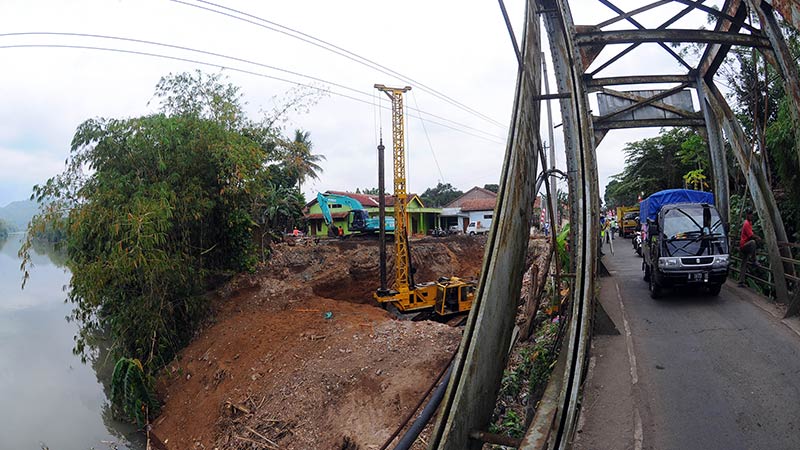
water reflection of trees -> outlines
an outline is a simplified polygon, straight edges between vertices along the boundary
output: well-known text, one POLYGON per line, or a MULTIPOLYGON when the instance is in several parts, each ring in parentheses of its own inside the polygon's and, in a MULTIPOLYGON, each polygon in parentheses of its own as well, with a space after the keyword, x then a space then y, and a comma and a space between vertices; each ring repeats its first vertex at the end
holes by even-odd
POLYGON ((118 420, 116 411, 108 400, 111 394, 111 378, 115 362, 111 356, 108 339, 103 333, 95 332, 89 339, 91 350, 84 355, 94 371, 98 382, 102 387, 105 399, 101 407, 101 417, 107 430, 118 442, 111 448, 137 450, 144 449, 146 445, 144 437, 136 429, 132 424, 118 420))
MULTIPOLYGON (((57 268, 63 268, 67 267, 67 263, 68 257, 63 245, 40 240, 33 240, 33 249, 35 254, 39 256, 46 256, 57 268)), ((36 263, 35 259, 33 263, 36 263)))

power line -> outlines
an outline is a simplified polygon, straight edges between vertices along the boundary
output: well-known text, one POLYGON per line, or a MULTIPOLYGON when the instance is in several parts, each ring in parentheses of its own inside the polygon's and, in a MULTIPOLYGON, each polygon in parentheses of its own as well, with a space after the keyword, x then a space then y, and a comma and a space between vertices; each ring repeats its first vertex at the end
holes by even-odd
POLYGON ((404 81, 415 85, 421 90, 493 124, 504 129, 508 129, 506 125, 469 107, 458 101, 428 86, 383 65, 331 43, 308 34, 249 13, 204 0, 196 0, 198 2, 238 14, 244 17, 239 16, 181 0, 170 0, 177 3, 222 15, 280 33, 318 47, 385 74, 399 78, 404 81), (264 23, 258 23, 245 17, 251 18, 264 23))
MULTIPOLYGON (((0 33, 0 37, 39 36, 59 36, 82 37, 120 41, 163 47, 207 55, 231 60, 261 67, 320 82, 332 85, 351 92, 366 96, 372 96, 373 94, 321 78, 251 60, 203 50, 182 46, 140 39, 115 36, 82 33, 62 32, 15 32, 13 33, 0 33)), ((424 111, 413 108, 418 113, 427 115, 453 124, 468 129, 499 139, 503 138, 465 124, 461 123, 424 111)))
MULTIPOLYGON (((215 67, 296 85, 328 93, 369 105, 369 101, 354 97, 350 95, 308 84, 258 72, 221 64, 202 61, 194 59, 148 52, 108 47, 91 46, 87 45, 57 44, 13 44, 11 45, 0 45, 0 49, 25 48, 42 48, 73 49, 103 51, 138 55, 173 60, 206 66, 215 67)), ((495 143, 502 144, 503 142, 473 133, 442 123, 421 117, 418 115, 414 117, 445 128, 495 143)), ((355 91, 362 94, 369 95, 360 91, 355 91)), ((498 139, 499 137, 492 135, 488 135, 498 139)), ((124 40, 127 38, 118 38, 124 40)), ((260 63, 252 63, 257 65, 260 63)))
MULTIPOLYGON (((424 132, 431 152, 436 166, 441 178, 443 184, 445 183, 445 179, 442 172, 441 168, 436 157, 435 152, 431 143, 431 141, 424 121, 421 121, 424 132)), ((412 97, 414 101, 416 107, 418 108, 417 98, 412 90, 412 97)))

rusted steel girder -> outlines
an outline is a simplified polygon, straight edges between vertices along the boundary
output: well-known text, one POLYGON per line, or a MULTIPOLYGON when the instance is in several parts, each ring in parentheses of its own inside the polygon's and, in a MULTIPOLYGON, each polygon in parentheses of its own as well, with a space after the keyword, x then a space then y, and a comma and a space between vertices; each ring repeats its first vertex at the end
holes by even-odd
POLYGON ((595 131, 602 130, 638 128, 659 127, 701 127, 705 125, 704 119, 700 118, 663 118, 661 119, 646 119, 624 120, 616 120, 600 122, 595 123, 594 127, 595 131))
POLYGON ((778 242, 787 242, 787 235, 775 199, 760 162, 760 155, 754 154, 748 143, 745 133, 726 100, 713 83, 703 82, 702 88, 699 92, 709 108, 721 123, 739 165, 746 179, 748 187, 759 217, 763 224, 764 237, 769 257, 771 270, 773 275, 777 300, 783 303, 788 303, 788 296, 784 266, 782 255, 789 256, 788 249, 779 247, 778 242))
MULTIPOLYGON (((728 17, 732 17, 732 19, 718 20, 715 28, 715 32, 722 33, 738 33, 747 17, 747 11, 743 4, 742 0, 726 0, 721 11, 728 17)), ((707 46, 698 65, 698 69, 701 75, 709 82, 713 82, 713 77, 726 57, 731 45, 729 44, 712 44, 707 46)))
POLYGON ((560 101, 571 197, 571 238, 575 279, 572 287, 568 315, 569 320, 562 349, 564 367, 562 372, 554 372, 551 377, 551 386, 560 386, 556 404, 548 403, 547 408, 555 417, 548 414, 537 414, 536 419, 520 449, 532 449, 543 440, 549 441, 549 448, 567 448, 574 429, 591 328, 591 314, 594 294, 598 244, 599 191, 593 126, 583 79, 584 68, 575 38, 576 32, 567 0, 535 0, 536 9, 541 11, 549 39, 559 93, 570 94, 570 98, 560 101))
POLYGON ((702 76, 698 76, 696 85, 700 105, 705 121, 705 127, 697 127, 700 129, 704 129, 708 144, 711 163, 712 175, 715 196, 715 203, 719 213, 724 220, 726 230, 729 231, 730 219, 730 200, 728 166, 721 127, 721 120, 714 112, 705 101, 704 84, 702 76))
POLYGON ((630 84, 644 84, 667 83, 690 83, 695 80, 687 74, 677 74, 675 75, 646 75, 624 76, 597 78, 591 78, 585 77, 585 83, 590 92, 597 90, 605 86, 616 86, 630 84))
POLYGON ((687 42, 738 45, 751 47, 770 48, 770 41, 764 37, 751 35, 727 33, 705 30, 679 29, 672 29, 654 30, 646 29, 644 30, 631 30, 603 31, 580 33, 575 39, 578 46, 590 45, 634 43, 655 43, 674 42, 683 43, 687 42))
POLYGON ((796 29, 800 29, 800 0, 765 0, 765 3, 770 5, 782 15, 784 19, 796 29))
POLYGON ((595 26, 599 29, 611 25, 615 23, 623 20, 627 20, 638 14, 645 12, 657 7, 670 3, 674 0, 659 0, 628 12, 624 13, 612 18, 605 21, 595 26))
POLYGON ((537 159, 541 145, 539 134, 540 110, 541 59, 539 21, 534 8, 527 4, 523 50, 523 62, 518 75, 514 114, 508 142, 496 207, 484 258, 478 291, 467 321, 451 377, 429 445, 430 449, 450 450, 479 449, 483 443, 470 437, 473 433, 486 430, 491 419, 502 374, 505 367, 522 283, 534 197, 534 187, 537 171, 537 159))
POLYGON ((632 94, 627 94, 627 98, 637 98, 636 103, 620 109, 600 117, 596 117, 594 120, 595 125, 605 121, 607 121, 614 117, 628 113, 641 108, 655 103, 659 103, 658 108, 667 107, 667 105, 658 101, 680 92, 690 85, 689 83, 685 83, 676 87, 665 90, 651 97, 644 98, 640 96, 636 96, 632 94))

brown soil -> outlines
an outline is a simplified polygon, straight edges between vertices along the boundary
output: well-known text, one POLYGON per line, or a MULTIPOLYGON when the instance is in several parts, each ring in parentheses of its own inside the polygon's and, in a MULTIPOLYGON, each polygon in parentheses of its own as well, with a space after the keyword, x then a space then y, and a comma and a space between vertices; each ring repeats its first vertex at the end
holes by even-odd
MULTIPOLYGON (((233 449, 278 447, 282 449, 340 449, 347 440, 359 449, 379 448, 443 369, 458 346, 461 330, 435 321, 399 321, 375 305, 372 294, 378 285, 378 249, 376 241, 344 240, 290 247, 285 245, 277 246, 269 264, 256 274, 239 277, 221 290, 214 320, 167 368, 168 373, 158 381, 164 405, 161 417, 156 420, 153 432, 168 449, 233 449)), ((484 239, 464 236, 413 241, 412 260, 417 268, 417 281, 430 281, 444 275, 476 277, 482 260, 484 239)), ((388 278, 393 279, 391 263, 388 278)))

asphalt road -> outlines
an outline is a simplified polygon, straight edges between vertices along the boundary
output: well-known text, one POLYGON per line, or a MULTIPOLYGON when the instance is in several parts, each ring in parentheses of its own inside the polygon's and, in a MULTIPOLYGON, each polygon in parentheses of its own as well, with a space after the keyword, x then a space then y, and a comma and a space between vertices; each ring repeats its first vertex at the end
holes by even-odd
POLYGON ((581 428, 576 448, 597 450, 622 448, 730 450, 739 449, 800 449, 800 336, 763 308, 753 294, 729 281, 718 297, 689 292, 667 292, 661 300, 651 299, 641 271, 641 259, 634 254, 629 241, 617 239, 613 256, 606 246, 604 262, 613 277, 601 279, 602 302, 622 334, 617 336, 598 336, 593 347, 593 368, 586 386, 581 428))

